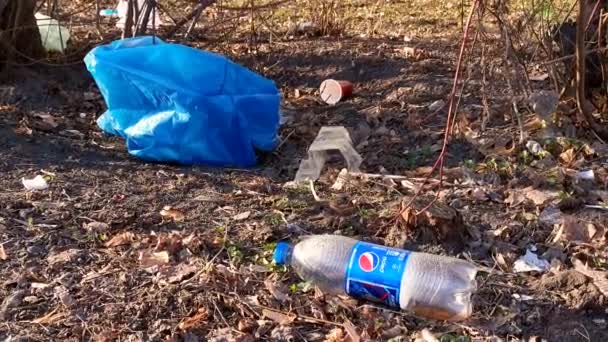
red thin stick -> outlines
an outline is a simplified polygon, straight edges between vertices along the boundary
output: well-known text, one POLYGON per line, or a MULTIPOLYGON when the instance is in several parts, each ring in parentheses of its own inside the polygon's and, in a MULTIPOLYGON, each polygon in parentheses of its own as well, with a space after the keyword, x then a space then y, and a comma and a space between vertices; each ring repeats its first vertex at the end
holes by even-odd
MULTIPOLYGON (((444 138, 441 152, 428 175, 420 188, 404 208, 409 207, 422 191, 430 178, 439 166, 439 186, 442 186, 445 156, 451 131, 452 121, 455 120, 455 101, 454 101, 458 87, 462 67, 462 63, 466 48, 467 42, 469 38, 469 34, 472 18, 480 0, 475 0, 468 16, 464 32, 453 83, 452 91, 451 91, 449 99, 449 105, 446 126, 444 132, 444 138)), ((425 211, 434 203, 437 197, 420 211, 419 214, 425 211)))

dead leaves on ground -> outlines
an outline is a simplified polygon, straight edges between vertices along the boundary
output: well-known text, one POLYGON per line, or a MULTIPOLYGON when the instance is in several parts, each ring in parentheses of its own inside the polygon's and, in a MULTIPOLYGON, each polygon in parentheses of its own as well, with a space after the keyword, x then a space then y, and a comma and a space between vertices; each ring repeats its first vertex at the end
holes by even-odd
POLYGON ((183 222, 185 219, 185 214, 181 211, 170 206, 165 206, 160 212, 161 217, 165 220, 172 220, 176 222, 183 222))
POLYGON ((265 309, 263 309, 262 312, 263 316, 281 325, 288 325, 292 323, 296 320, 297 316, 298 315, 290 315, 282 313, 277 311, 265 309))
POLYGON ((112 248, 125 245, 129 245, 133 242, 134 242, 136 237, 134 233, 130 232, 122 232, 124 233, 117 234, 104 244, 105 247, 112 248))
POLYGON ((45 325, 52 324, 62 319, 67 316, 67 314, 63 312, 61 312, 57 309, 55 309, 43 316, 38 318, 31 321, 32 323, 45 325))
POLYGON ((179 330, 187 331, 197 327, 207 322, 209 316, 209 312, 207 308, 203 307, 199 308, 195 314, 189 317, 184 318, 178 325, 179 330))
POLYGON ((579 260, 574 261, 575 270, 592 279, 593 283, 604 296, 608 296, 608 272, 602 271, 591 270, 579 260))
POLYGON ((545 190, 537 189, 531 186, 526 188, 520 189, 512 189, 508 190, 508 196, 505 200, 505 203, 512 207, 516 207, 522 204, 527 201, 531 202, 537 206, 541 206, 547 204, 552 201, 556 200, 559 196, 559 192, 552 190, 545 190))

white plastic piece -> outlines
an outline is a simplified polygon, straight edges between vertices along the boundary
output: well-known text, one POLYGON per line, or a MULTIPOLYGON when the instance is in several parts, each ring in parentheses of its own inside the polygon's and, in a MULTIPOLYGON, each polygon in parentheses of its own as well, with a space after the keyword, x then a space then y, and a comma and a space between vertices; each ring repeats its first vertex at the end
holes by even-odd
POLYGON ((70 33, 68 29, 60 25, 58 21, 50 17, 37 12, 35 15, 43 46, 48 51, 55 51, 63 53, 67 47, 67 43, 70 37, 70 33))
POLYGON ((576 179, 579 180, 594 181, 595 179, 594 172, 591 168, 590 170, 582 171, 577 172, 575 176, 576 179))
POLYGON ((301 161, 300 166, 297 172, 294 181, 298 182, 310 180, 313 181, 318 179, 327 159, 327 152, 333 150, 338 150, 346 161, 347 167, 349 173, 355 172, 359 172, 359 168, 362 161, 361 157, 354 148, 348 131, 342 126, 323 126, 320 130, 317 136, 309 148, 308 153, 308 158, 301 161))
POLYGON ((540 143, 537 142, 533 140, 529 140, 526 144, 526 147, 527 149, 532 155, 539 156, 545 153, 545 151, 540 143))
POLYGON ((37 190, 39 191, 44 190, 48 188, 48 184, 44 177, 40 175, 39 175, 32 179, 28 179, 22 178, 22 182, 26 190, 31 191, 37 190))
POLYGON ((549 270, 550 264, 547 260, 541 259, 532 251, 528 249, 525 255, 521 256, 518 260, 516 260, 513 266, 513 271, 517 273, 530 272, 534 271, 541 272, 545 272, 549 270))

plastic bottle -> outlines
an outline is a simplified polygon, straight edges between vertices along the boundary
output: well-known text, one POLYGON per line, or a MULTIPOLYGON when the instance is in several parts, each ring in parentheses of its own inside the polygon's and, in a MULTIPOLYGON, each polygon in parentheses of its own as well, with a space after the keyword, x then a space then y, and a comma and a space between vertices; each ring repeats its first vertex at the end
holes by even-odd
POLYGON ((285 242, 278 242, 273 258, 276 264, 286 264, 292 266, 301 278, 312 283, 328 294, 347 294, 356 298, 365 299, 412 312, 417 315, 434 319, 456 321, 467 319, 472 313, 471 295, 476 289, 475 275, 478 269, 469 262, 454 258, 410 251, 373 244, 338 235, 312 235, 305 238, 295 245, 285 242))

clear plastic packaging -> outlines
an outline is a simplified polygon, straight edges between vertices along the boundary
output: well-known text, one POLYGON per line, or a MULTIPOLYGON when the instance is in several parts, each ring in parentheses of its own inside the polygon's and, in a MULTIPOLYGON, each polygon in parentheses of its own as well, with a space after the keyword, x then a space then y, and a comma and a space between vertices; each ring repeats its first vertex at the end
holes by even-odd
POLYGON ((308 153, 308 158, 302 160, 294 180, 298 182, 309 180, 314 180, 318 179, 325 164, 329 151, 337 150, 341 153, 346 163, 349 172, 359 172, 359 168, 362 162, 362 158, 353 147, 351 138, 347 130, 341 126, 323 126, 320 130, 317 136, 309 148, 308 153))

